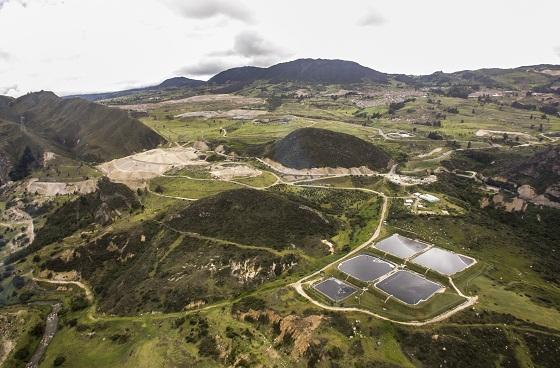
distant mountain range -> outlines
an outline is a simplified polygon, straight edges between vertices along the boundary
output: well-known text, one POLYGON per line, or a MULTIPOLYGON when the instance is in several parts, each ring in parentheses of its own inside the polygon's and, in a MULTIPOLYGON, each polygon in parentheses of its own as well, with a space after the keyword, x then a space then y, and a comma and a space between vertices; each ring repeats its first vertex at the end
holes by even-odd
POLYGON ((388 75, 363 66, 357 63, 351 61, 318 59, 299 59, 293 61, 277 64, 267 68, 249 67, 234 68, 221 72, 210 79, 207 83, 214 84, 222 84, 236 82, 241 82, 245 83, 257 80, 267 80, 273 82, 280 82, 295 81, 311 83, 332 84, 349 84, 365 82, 372 82, 382 84, 388 83, 389 79, 388 75))
POLYGON ((121 91, 83 94, 64 96, 64 98, 73 98, 77 97, 91 101, 96 101, 132 95, 138 93, 156 91, 161 90, 161 91, 180 88, 194 88, 202 86, 206 84, 204 81, 192 79, 184 77, 172 77, 174 78, 167 79, 161 83, 155 86, 150 86, 125 90, 121 91))
POLYGON ((479 86, 489 88, 509 88, 516 89, 520 87, 539 91, 560 93, 560 66, 546 64, 508 69, 494 68, 462 71, 450 73, 438 72, 420 76, 383 73, 351 61, 307 58, 276 64, 266 68, 251 66, 237 67, 220 72, 206 82, 184 77, 175 77, 164 81, 158 85, 113 92, 86 94, 68 96, 64 98, 78 97, 92 101, 107 99, 132 95, 138 93, 164 91, 174 89, 188 89, 204 87, 236 86, 240 87, 261 80, 273 83, 290 82, 297 82, 311 84, 330 84, 347 85, 365 83, 385 85, 392 81, 416 87, 446 87, 455 85, 472 86, 479 86))

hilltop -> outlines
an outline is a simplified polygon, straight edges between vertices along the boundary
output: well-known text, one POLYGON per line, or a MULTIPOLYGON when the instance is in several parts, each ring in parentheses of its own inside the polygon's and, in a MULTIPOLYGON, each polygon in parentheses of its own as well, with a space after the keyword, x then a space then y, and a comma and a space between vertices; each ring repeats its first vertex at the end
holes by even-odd
POLYGON ((321 239, 327 238, 332 234, 336 227, 334 223, 323 216, 320 212, 304 206, 298 202, 273 193, 249 189, 239 189, 228 191, 197 201, 173 218, 168 224, 174 228, 246 244, 272 247, 276 249, 283 249, 290 248, 292 243, 298 247, 318 245, 321 239))
MULTIPOLYGON (((111 231, 74 249, 60 252, 45 264, 46 272, 77 272, 93 286, 100 299, 100 310, 120 314, 130 314, 149 311, 179 311, 192 303, 206 303, 234 297, 268 280, 273 280, 298 265, 301 258, 294 252, 300 248, 308 250, 313 244, 324 249, 321 239, 330 238, 337 226, 319 212, 278 194, 248 189, 238 189, 224 192, 198 201, 182 209, 169 213, 160 221, 149 221, 137 224, 125 231, 111 231)), ((52 220, 37 236, 42 239, 60 224, 52 220)), ((56 212, 67 213, 76 210, 76 204, 84 201, 78 200, 56 212)))
POLYGON ((234 68, 221 72, 210 79, 207 83, 214 84, 237 83, 249 83, 256 80, 268 80, 272 82, 281 82, 292 81, 312 83, 331 84, 349 84, 367 82, 372 82, 386 84, 388 81, 387 75, 366 67, 354 62, 341 60, 313 59, 300 59, 292 61, 277 64, 267 68, 249 67, 234 68))
POLYGON ((130 117, 126 111, 111 108, 81 99, 63 99, 50 92, 41 92, 28 94, 11 101, 0 108, 0 118, 17 124, 25 134, 38 136, 69 155, 85 161, 106 161, 113 158, 130 154, 144 149, 153 148, 164 142, 163 138, 137 120, 130 117))
POLYGON ((297 169, 305 169, 327 167, 335 168, 340 167, 344 168, 367 167, 373 170, 381 170, 387 168, 391 159, 386 152, 374 145, 352 135, 318 128, 302 128, 292 132, 285 137, 267 147, 264 156, 287 167, 297 169))

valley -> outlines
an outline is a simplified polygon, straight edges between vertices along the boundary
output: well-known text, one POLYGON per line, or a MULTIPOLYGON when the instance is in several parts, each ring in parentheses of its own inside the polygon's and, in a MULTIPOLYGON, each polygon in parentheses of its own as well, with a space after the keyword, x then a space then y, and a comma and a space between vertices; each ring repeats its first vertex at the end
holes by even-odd
POLYGON ((557 90, 541 92, 558 77, 544 72, 544 66, 415 76, 384 74, 351 62, 304 59, 267 68, 227 70, 205 83, 178 81, 158 87, 95 95, 63 99, 44 91, 0 103, 0 127, 7 137, 1 140, 0 236, 0 319, 6 322, 0 342, 0 363, 7 367, 21 367, 32 361, 40 367, 162 367, 166 366, 235 367, 433 367, 444 361, 451 367, 553 367, 560 357, 560 255, 558 231, 560 204, 560 121, 557 90), (404 256, 384 250, 378 244, 394 237, 423 250, 404 256), (366 264, 359 272, 340 268, 358 257, 389 265, 381 274, 366 264), (39 347, 45 327, 54 332, 43 353, 39 347), (433 253, 464 263, 464 267, 434 261, 433 253), (46 318, 57 305, 57 330, 46 318))

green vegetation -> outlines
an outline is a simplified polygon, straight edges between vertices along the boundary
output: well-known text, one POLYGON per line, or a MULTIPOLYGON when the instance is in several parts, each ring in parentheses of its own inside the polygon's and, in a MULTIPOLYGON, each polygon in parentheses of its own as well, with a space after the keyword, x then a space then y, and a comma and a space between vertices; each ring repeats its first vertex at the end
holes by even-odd
MULTIPOLYGON (((39 366, 44 367, 165 367, 169 366, 296 367, 557 367, 560 326, 559 211, 546 203, 559 203, 558 144, 559 129, 557 81, 541 66, 504 70, 493 69, 416 77, 379 74, 351 63, 347 73, 333 73, 327 61, 303 73, 308 60, 279 67, 234 70, 220 76, 234 83, 157 88, 121 94, 106 104, 128 104, 175 101, 135 107, 131 113, 43 93, 12 99, 0 98, 0 155, 6 159, 0 178, 4 184, 10 174, 52 182, 77 182, 102 175, 91 163, 151 148, 167 139, 170 146, 203 147, 200 155, 210 166, 177 166, 157 178, 124 186, 101 178, 96 193, 46 197, 26 191, 25 180, 0 190, 0 252, 11 255, 0 268, 0 359, 6 345, 12 347, 2 366, 23 367, 40 341, 46 316, 55 300, 61 303, 59 329, 39 366), (395 232, 476 258, 477 263, 451 279, 461 293, 478 297, 477 303, 432 325, 406 326, 357 312, 333 312, 310 303, 293 286, 306 276, 347 278, 335 268, 339 260, 371 237, 379 226, 378 240, 395 232), (365 166, 378 172, 398 164, 390 173, 381 175, 314 176, 276 172, 256 157, 267 157, 293 168, 365 166), (261 170, 260 176, 220 179, 211 175, 209 167, 242 164, 261 170), (519 200, 519 186, 529 184, 542 204, 525 203, 516 210, 507 209, 498 199, 519 200), (429 193, 441 198, 438 203, 403 204, 414 192, 429 193), (433 174, 437 182, 419 185, 397 185, 399 178, 415 181, 433 174), (29 215, 33 222, 35 241, 25 249, 16 242, 28 236, 29 215), (249 110, 246 118, 227 118, 224 111, 249 110), (30 110, 37 110, 37 119, 18 120, 30 110), (210 118, 179 116, 193 112, 210 118), (264 80, 254 78, 261 73, 275 77, 264 80), (176 101, 199 93, 207 96, 176 101), (145 127, 129 116, 140 116, 145 127), (381 217, 384 202, 388 213, 381 217)), ((416 306, 405 305, 370 287, 339 303, 332 303, 304 283, 308 296, 328 306, 365 309, 395 321, 423 321, 451 310, 465 301, 447 278, 407 261, 406 267, 446 286, 445 291, 416 306)), ((382 254, 367 246, 359 252, 382 254)), ((359 287, 369 286, 349 279, 359 287)))
POLYGON ((169 224, 174 228, 241 243, 255 245, 271 247, 277 249, 302 248, 307 251, 316 252, 325 247, 319 240, 330 238, 336 230, 336 225, 333 221, 316 209, 304 205, 300 199, 292 197, 288 199, 273 193, 248 189, 240 189, 224 192, 220 194, 197 201, 182 211, 177 218, 171 220, 169 224))
POLYGON ((23 153, 21 157, 17 163, 12 169, 9 174, 11 180, 15 181, 20 180, 30 175, 32 167, 37 165, 37 159, 36 159, 28 146, 26 146, 23 153))
POLYGON ((173 196, 191 199, 198 199, 214 195, 221 192, 240 188, 242 186, 231 182, 219 181, 199 181, 181 177, 158 177, 150 181, 150 186, 154 192, 166 195, 167 196, 173 196))
POLYGON ((390 160, 389 156, 381 149, 367 142, 350 135, 317 128, 305 128, 294 131, 265 150, 265 156, 289 168, 302 169, 329 167, 337 168, 342 167, 348 168, 365 166, 375 170, 386 169, 390 160))

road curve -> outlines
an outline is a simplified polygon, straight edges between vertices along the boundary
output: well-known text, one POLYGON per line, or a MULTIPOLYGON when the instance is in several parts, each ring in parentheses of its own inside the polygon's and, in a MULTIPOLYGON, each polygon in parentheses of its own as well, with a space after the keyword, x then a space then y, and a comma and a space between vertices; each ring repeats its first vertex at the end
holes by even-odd
POLYGON ((316 185, 298 185, 304 187, 310 187, 336 189, 356 190, 368 192, 376 194, 383 198, 383 204, 379 223, 375 231, 369 239, 351 251, 340 258, 328 264, 312 274, 306 276, 289 285, 295 289, 297 293, 315 305, 324 309, 329 310, 343 312, 357 312, 367 314, 376 318, 398 324, 412 326, 422 326, 442 321, 463 310, 476 304, 478 300, 477 296, 471 297, 464 295, 456 286, 449 276, 450 284, 458 294, 467 300, 459 305, 432 318, 422 321, 401 321, 392 319, 361 308, 328 306, 314 299, 305 292, 303 285, 313 282, 308 280, 320 274, 320 273, 363 249, 369 245, 379 237, 384 222, 386 218, 388 207, 388 199, 390 198, 383 193, 364 188, 335 188, 316 185))

